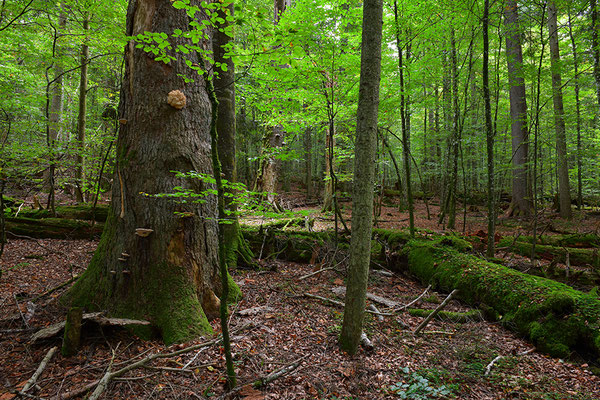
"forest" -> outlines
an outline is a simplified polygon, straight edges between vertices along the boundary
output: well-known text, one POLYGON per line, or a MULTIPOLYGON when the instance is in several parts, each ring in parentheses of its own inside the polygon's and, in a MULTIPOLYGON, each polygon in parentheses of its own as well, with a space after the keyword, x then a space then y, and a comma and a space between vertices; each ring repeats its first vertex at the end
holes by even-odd
POLYGON ((0 399, 485 399, 592 400, 600 398, 600 26, 597 0, 0 0, 0 399))

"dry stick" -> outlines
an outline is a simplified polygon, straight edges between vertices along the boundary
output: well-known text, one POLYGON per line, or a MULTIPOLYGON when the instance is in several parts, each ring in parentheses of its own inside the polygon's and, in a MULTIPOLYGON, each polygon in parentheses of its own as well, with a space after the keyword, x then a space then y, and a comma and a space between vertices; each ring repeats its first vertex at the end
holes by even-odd
POLYGON ((48 290, 45 292, 32 299, 32 302, 35 302, 45 297, 62 288, 68 285, 73 282, 79 278, 79 275, 75 275, 77 276, 74 276, 70 279, 65 282, 64 282, 53 288, 48 290))
MULTIPOLYGON (((293 362, 285 365, 277 370, 271 373, 264 377, 259 378, 250 384, 253 387, 257 389, 263 387, 277 379, 286 375, 292 372, 299 366, 301 362, 310 355, 306 355, 293 362)), ((229 397, 233 396, 243 389, 249 385, 238 385, 239 386, 232 390, 221 395, 217 400, 223 400, 229 397)))
MULTIPOLYGON (((342 302, 324 297, 308 293, 304 293, 304 296, 308 297, 313 298, 331 303, 341 307, 345 307, 345 304, 342 302)), ((375 315, 386 316, 392 316, 395 314, 391 313, 384 313, 378 312, 368 309, 364 311, 375 315)))
POLYGON ((402 310, 406 309, 411 306, 417 302, 431 289, 431 285, 430 285, 423 291, 424 292, 408 304, 404 305, 398 309, 399 311, 402 310))
POLYGON ((454 295, 458 290, 454 289, 438 307, 418 326, 414 332, 415 335, 418 335, 421 330, 426 327, 429 322, 445 307, 452 298, 454 295))
POLYGON ((383 316, 382 316, 380 311, 374 304, 370 304, 367 308, 367 309, 372 311, 375 312, 379 321, 379 322, 383 322, 384 320, 383 316))
MULTIPOLYGON (((488 376, 491 371, 491 369, 496 362, 505 357, 506 356, 499 355, 493 359, 486 367, 485 371, 484 376, 488 376)), ((534 349, 531 349, 527 350, 517 354, 517 356, 521 356, 526 355, 534 351, 534 349)))
POLYGON ((335 267, 326 267, 328 268, 323 268, 317 271, 310 273, 299 278, 300 281, 308 278, 326 271, 335 269, 333 268, 335 267))
MULTIPOLYGON (((85 386, 67 394, 56 397, 63 400, 72 398, 80 395, 100 385, 106 377, 106 384, 111 380, 139 367, 145 366, 146 364, 155 359, 172 357, 192 351, 197 350, 204 347, 208 347, 217 343, 223 339, 219 336, 218 338, 182 349, 171 353, 158 353, 150 355, 141 360, 127 366, 121 369, 111 373, 107 373, 102 379, 91 383, 85 386)), ((248 327, 250 324, 241 327, 235 330, 236 331, 242 330, 248 327)), ((92 400, 91 396, 88 400, 92 400)), ((103 391, 106 387, 104 385, 103 391)), ((98 396, 102 393, 101 391, 98 396)))
POLYGON ((51 348, 43 359, 35 372, 32 376, 27 382, 19 393, 19 394, 23 394, 33 386, 35 385, 37 380, 44 370, 58 348, 56 346, 51 348))

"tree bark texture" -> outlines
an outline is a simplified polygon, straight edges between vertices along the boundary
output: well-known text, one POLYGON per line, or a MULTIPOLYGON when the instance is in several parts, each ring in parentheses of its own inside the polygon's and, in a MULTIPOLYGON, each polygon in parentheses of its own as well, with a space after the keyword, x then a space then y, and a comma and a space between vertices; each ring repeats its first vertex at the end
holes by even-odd
MULTIPOLYGON (((116 150, 117 162, 112 191, 112 205, 101 240, 87 270, 68 293, 65 300, 89 309, 107 309, 113 315, 151 321, 160 331, 165 343, 180 341, 211 330, 207 317, 218 317, 220 285, 217 268, 218 261, 216 198, 207 195, 205 203, 177 203, 170 200, 142 195, 173 192, 175 186, 189 188, 200 193, 208 188, 204 181, 176 178, 172 171, 194 171, 212 175, 210 134, 211 106, 203 79, 186 68, 182 53, 171 53, 177 59, 166 64, 154 60, 151 52, 147 54, 130 40, 125 51, 125 75, 121 91, 120 118, 127 121, 121 125, 116 150), (168 93, 178 89, 187 98, 185 107, 178 109, 168 104, 168 93), (194 80, 188 84, 180 75, 194 80)), ((176 10, 169 0, 130 0, 127 16, 127 35, 137 35, 146 31, 172 33, 175 29, 188 30, 190 21, 184 10, 176 10)), ((168 38, 174 49, 179 44, 191 44, 187 38, 168 38)), ((192 62, 205 65, 194 53, 186 56, 192 62)), ((192 5, 199 5, 200 1, 192 1, 192 5)))
POLYGON ((492 128, 492 121, 489 82, 489 0, 484 0, 483 29, 483 63, 482 70, 483 84, 485 115, 486 141, 487 157, 487 193, 488 223, 488 241, 486 251, 486 256, 490 258, 494 257, 495 251, 494 247, 495 231, 495 205, 494 178, 494 132, 492 128))
MULTIPOLYGON (((593 72, 596 85, 596 94, 598 106, 600 109, 600 45, 598 37, 598 31, 600 28, 598 19, 597 0, 590 0, 591 16, 591 24, 592 46, 592 51, 594 59, 594 70, 593 72)), ((596 112, 600 115, 600 110, 596 112)))
POLYGON ((549 42, 551 57, 552 85, 556 139, 556 147, 558 166, 558 175, 560 215, 563 218, 571 218, 572 215, 567 154, 566 133, 565 121, 562 90, 560 57, 558 37, 557 12, 556 4, 553 0, 548 3, 548 18, 549 42))
MULTIPOLYGON (((77 158, 76 162, 75 187, 76 200, 80 203, 84 202, 84 195, 83 191, 84 179, 84 159, 83 152, 85 140, 86 126, 87 99, 88 77, 88 70, 89 48, 87 41, 87 37, 85 37, 81 48, 81 56, 80 60, 81 64, 80 75, 79 98, 77 132, 77 158)), ((89 29, 89 16, 86 11, 83 22, 83 29, 86 35, 89 29)))
POLYGON ((527 166, 529 145, 528 140, 527 113, 526 92, 524 78, 522 50, 516 0, 507 0, 505 7, 506 49, 509 82, 510 86, 510 103, 513 177, 512 182, 512 199, 511 210, 514 215, 530 215, 532 207, 529 175, 527 166))
POLYGON ((375 155, 378 115, 379 95, 379 87, 381 71, 382 16, 383 0, 365 0, 363 8, 363 25, 361 55, 361 71, 357 117, 357 130, 355 148, 352 217, 352 229, 350 257, 344 315, 340 344, 341 348, 351 354, 356 353, 359 344, 362 331, 370 257, 371 235, 373 212, 373 188, 375 181, 375 155))

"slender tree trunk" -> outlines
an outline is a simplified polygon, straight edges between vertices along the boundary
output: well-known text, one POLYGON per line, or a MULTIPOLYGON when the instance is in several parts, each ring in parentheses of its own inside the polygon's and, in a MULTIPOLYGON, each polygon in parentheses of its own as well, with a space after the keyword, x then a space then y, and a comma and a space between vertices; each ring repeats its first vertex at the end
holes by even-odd
POLYGON ((403 52, 400 37, 400 31, 398 11, 397 1, 394 1, 394 12, 396 33, 396 42, 398 54, 398 64, 400 80, 400 110, 402 130, 403 154, 403 160, 406 177, 405 177, 408 208, 409 216, 409 225, 410 235, 414 236, 415 227, 414 226, 414 204, 412 192, 411 181, 410 154, 410 118, 408 110, 407 112, 408 105, 404 75, 403 52))
POLYGON ((63 95, 63 69, 62 64, 59 58, 62 54, 62 49, 59 39, 67 24, 67 19, 62 2, 59 7, 61 8, 58 19, 58 28, 55 32, 53 43, 53 56, 54 60, 52 65, 54 69, 51 99, 47 86, 46 97, 47 124, 46 127, 47 145, 50 152, 50 160, 47 179, 48 193, 47 207, 54 213, 55 203, 55 184, 56 156, 55 151, 56 147, 56 143, 62 131, 63 95))
MULTIPOLYGON (((224 32, 231 26, 227 18, 233 15, 235 5, 231 3, 226 9, 219 10, 219 16, 223 21, 213 35, 213 55, 215 63, 226 65, 226 69, 220 68, 214 79, 215 94, 218 102, 218 115, 216 128, 218 133, 218 155, 224 178, 228 184, 234 184, 237 180, 236 153, 236 126, 235 103, 235 66, 231 57, 227 54, 233 38, 224 32)), ((222 225, 224 241, 225 241, 226 261, 228 268, 237 267, 240 255, 244 265, 252 263, 252 255, 241 233, 237 216, 237 207, 235 203, 236 191, 226 185, 224 190, 229 195, 225 196, 224 205, 229 223, 222 225)))
POLYGON ((509 214, 527 216, 531 215, 532 206, 529 173, 527 165, 529 142, 528 144, 527 108, 523 66, 523 60, 516 0, 506 0, 504 20, 506 28, 506 50, 508 69, 508 76, 510 87, 510 108, 511 122, 513 178, 512 183, 512 200, 509 214))
POLYGON ((87 33, 89 30, 89 15, 86 10, 84 15, 83 24, 83 28, 85 37, 81 48, 81 56, 80 60, 81 64, 80 73, 79 100, 77 128, 77 154, 75 180, 75 189, 76 201, 80 203, 84 202, 84 196, 83 189, 85 176, 84 175, 84 158, 83 153, 85 145, 86 122, 87 104, 88 72, 89 47, 87 40, 87 33))
POLYGON ((361 54, 361 72, 357 118, 357 131, 355 149, 352 219, 352 229, 350 257, 343 323, 340 339, 341 348, 351 354, 356 353, 362 333, 370 255, 373 208, 373 188, 375 181, 375 158, 381 66, 382 20, 383 0, 365 0, 363 8, 363 24, 361 54))
POLYGON ((566 131, 564 115, 561 74, 558 34, 556 3, 552 0, 548 4, 548 19, 549 43, 551 58, 552 81, 556 139, 556 146, 558 165, 558 174, 560 213, 561 218, 571 218, 572 214, 571 205, 566 139, 566 131))
MULTIPOLYGON (((210 130, 211 122, 211 104, 203 80, 186 67, 186 59, 204 66, 206 61, 193 54, 171 53, 175 59, 166 64, 129 41, 125 54, 125 74, 120 97, 119 117, 127 122, 121 125, 116 147, 117 161, 112 192, 112 205, 100 243, 86 271, 67 294, 64 300, 89 309, 107 309, 111 315, 149 320, 159 329, 166 343, 180 341, 211 330, 207 317, 213 318, 219 315, 221 285, 218 269, 218 248, 217 205, 214 195, 207 196, 204 203, 189 202, 181 203, 160 197, 144 196, 171 192, 178 186, 202 193, 211 187, 203 181, 180 178, 170 171, 193 171, 212 175, 210 130)), ((135 36, 145 31, 170 35, 176 28, 185 31, 189 28, 189 19, 185 11, 174 9, 170 0, 139 0, 129 2, 126 35, 135 36)), ((193 44, 191 40, 182 36, 168 38, 172 47, 193 44)), ((236 297, 236 286, 230 279, 230 297, 236 297)), ((200 2, 193 0, 191 4, 199 7, 200 2)))
POLYGON ((569 34, 573 51, 574 78, 574 88, 576 107, 576 120, 577 142, 577 151, 576 155, 577 163, 577 206, 580 211, 583 206, 583 197, 582 193, 583 189, 582 178, 582 152, 581 129, 581 109, 580 94, 579 71, 579 62, 578 51, 572 27, 571 14, 569 11, 568 20, 569 34))
MULTIPOLYGON (((594 68, 593 72, 596 85, 596 94, 598 106, 600 107, 600 45, 598 37, 598 32, 600 28, 598 19, 597 0, 590 0, 591 16, 591 24, 592 46, 592 51, 594 59, 594 68)), ((600 110, 597 110, 597 116, 600 115, 600 110)))
POLYGON ((452 158, 450 180, 447 203, 448 221, 448 229, 455 229, 456 213, 456 195, 458 183, 459 138, 459 116, 460 112, 459 105, 458 81, 459 77, 458 69, 457 52, 454 27, 451 30, 451 76, 453 113, 451 147, 452 158))
POLYGON ((489 0, 484 0, 483 27, 483 65, 482 69, 485 116, 486 137, 487 159, 487 189, 488 227, 488 242, 486 250, 486 256, 490 258, 495 256, 495 208, 494 177, 494 132, 492 128, 491 103, 490 99, 489 78, 489 0))
POLYGON ((312 128, 306 128, 304 135, 305 163, 305 177, 306 195, 307 199, 312 199, 312 137, 312 128))

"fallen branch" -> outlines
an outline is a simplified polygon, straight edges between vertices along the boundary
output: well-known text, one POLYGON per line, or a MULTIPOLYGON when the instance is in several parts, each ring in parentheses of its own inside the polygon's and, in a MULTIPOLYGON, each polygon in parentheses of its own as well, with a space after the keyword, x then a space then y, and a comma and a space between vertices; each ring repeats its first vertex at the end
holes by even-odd
MULTIPOLYGON (((80 395, 94 388, 96 388, 93 392, 98 393, 96 399, 102 394, 109 382, 116 378, 121 376, 130 371, 140 367, 145 367, 150 362, 156 359, 175 357, 176 356, 196 350, 209 347, 220 342, 223 337, 219 337, 210 341, 194 345, 169 353, 158 353, 150 355, 139 361, 133 363, 114 372, 107 372, 102 379, 98 380, 65 395, 57 396, 57 399, 66 400, 80 395)), ((239 331, 245 329, 252 324, 247 324, 234 331, 239 331)), ((88 400, 93 400, 94 394, 92 394, 88 400)))
POLYGON ((317 271, 310 273, 299 278, 300 281, 308 278, 326 271, 335 269, 333 268, 335 267, 326 267, 328 268, 323 268, 317 271))
POLYGON ((26 391, 27 391, 36 384, 38 378, 42 374, 48 363, 58 348, 55 346, 50 349, 39 365, 36 371, 23 387, 19 393, 20 395, 24 395, 26 391))
POLYGON ((383 316, 382 316, 380 311, 379 311, 375 305, 371 304, 366 308, 369 310, 375 312, 379 321, 379 322, 383 322, 384 320, 383 316))
POLYGON ((360 339, 361 343, 366 350, 370 351, 374 349, 374 346, 372 342, 364 332, 361 333, 361 337, 360 339))
MULTIPOLYGON (((317 299, 320 300, 331 303, 338 306, 343 308, 345 307, 345 303, 335 300, 320 296, 311 294, 309 293, 304 293, 304 296, 317 299)), ((395 314, 389 313, 384 313, 373 311, 369 309, 367 309, 364 311, 375 315, 384 316, 391 316, 395 314)))
POLYGON ((33 299, 32 298, 32 302, 35 302, 47 296, 64 287, 72 283, 79 278, 79 275, 75 275, 77 276, 74 276, 70 279, 39 295, 33 299))
POLYGON ((229 398, 246 389, 249 387, 256 389, 263 387, 277 379, 282 377, 292 372, 299 366, 301 362, 310 355, 306 355, 292 362, 287 364, 275 371, 271 373, 264 377, 260 377, 251 384, 241 385, 230 391, 225 393, 216 399, 219 400, 223 400, 229 398))
MULTIPOLYGON (((506 356, 499 355, 493 359, 486 367, 484 375, 485 376, 489 375, 491 371, 491 369, 496 362, 505 357, 506 356)), ((517 354, 517 356, 523 356, 528 354, 534 351, 536 349, 531 349, 524 351, 517 354)))
MULTIPOLYGON (((372 293, 367 293, 366 296, 368 299, 379 304, 381 304, 389 308, 395 308, 399 306, 399 303, 381 296, 376 295, 372 293)), ((338 296, 344 296, 346 292, 346 288, 342 286, 338 286, 330 290, 338 296)))
POLYGON ((406 309, 414 304, 424 297, 427 292, 431 289, 431 285, 430 285, 423 291, 424 292, 408 304, 404 305, 398 309, 399 311, 402 310, 406 309))
POLYGON ((420 324, 415 330, 414 335, 418 335, 421 330, 426 327, 429 322, 446 306, 458 290, 456 289, 451 292, 441 304, 420 324))

